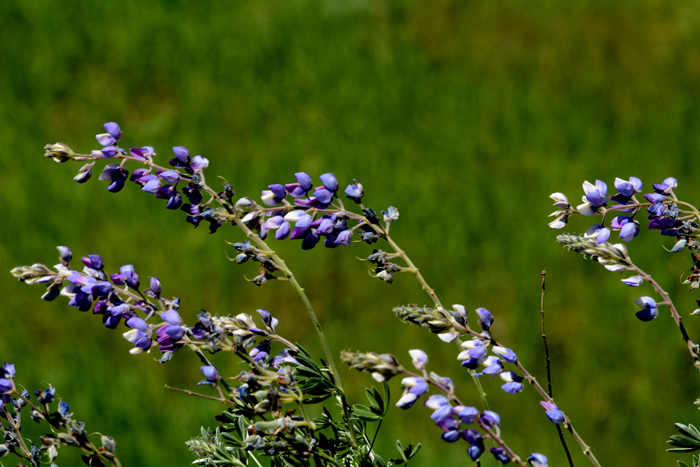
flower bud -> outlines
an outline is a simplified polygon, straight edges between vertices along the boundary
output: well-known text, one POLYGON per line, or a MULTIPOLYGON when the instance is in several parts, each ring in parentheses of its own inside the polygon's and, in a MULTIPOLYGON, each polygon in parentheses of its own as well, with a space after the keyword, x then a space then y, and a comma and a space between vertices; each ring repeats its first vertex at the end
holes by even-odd
POLYGON ((58 143, 45 146, 45 157, 53 158, 56 162, 60 163, 64 163, 74 158, 75 154, 73 150, 68 146, 64 143, 58 143))

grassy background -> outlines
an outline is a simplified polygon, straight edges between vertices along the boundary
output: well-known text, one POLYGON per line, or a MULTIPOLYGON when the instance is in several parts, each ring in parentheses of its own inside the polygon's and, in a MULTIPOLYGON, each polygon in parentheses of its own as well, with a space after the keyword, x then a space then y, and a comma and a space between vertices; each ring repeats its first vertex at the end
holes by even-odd
MULTIPOLYGON (((56 261, 55 245, 69 245, 76 256, 99 252, 111 270, 132 262, 142 278, 160 275, 166 294, 182 297, 184 318, 191 323, 201 307, 223 315, 267 308, 279 318, 281 333, 321 354, 298 300, 286 283, 270 283, 259 289, 242 280, 255 274, 251 265, 237 266, 226 261, 227 242, 242 239, 233 228, 209 236, 129 184, 120 194, 109 194, 103 182, 72 183, 77 164, 57 165, 43 158, 43 144, 64 141, 80 152, 98 148, 94 136, 108 120, 122 124, 125 146, 153 145, 164 160, 175 144, 210 158, 209 179, 224 175, 240 195, 256 196, 267 184, 293 181, 293 172, 335 173, 343 185, 355 177, 365 185, 367 203, 376 210, 397 205, 403 215, 392 231, 445 302, 487 307, 496 315, 495 333, 542 382, 546 379, 538 318, 540 270, 548 269, 547 321, 556 399, 604 465, 673 465, 676 457, 664 452, 674 422, 696 422, 697 376, 667 310, 647 325, 635 320, 633 298, 653 292, 623 287, 617 276, 560 249, 547 226, 551 192, 564 191, 575 203, 583 180, 641 177, 647 188, 668 176, 678 177, 680 197, 699 202, 691 184, 699 176, 700 18, 697 2, 656 0, 503 2, 431 1, 300 0, 243 2, 7 0, 0 2, 0 152, 2 160, 0 262, 7 271, 16 265, 56 261)), ((120 333, 103 328, 98 318, 76 312, 63 301, 43 303, 38 289, 18 285, 8 273, 0 281, 2 324, 0 358, 16 363, 21 381, 31 389, 51 382, 90 428, 115 436, 123 465, 187 466, 193 459, 182 442, 212 423, 220 407, 162 389, 164 384, 190 388, 201 378, 196 358, 184 352, 165 366, 152 362, 154 355, 131 356, 120 333)), ((368 277, 366 265, 354 259, 369 254, 368 246, 301 252, 297 243, 284 242, 275 247, 295 271, 317 309, 335 352, 345 349, 391 352, 408 362, 407 349, 421 347, 430 353, 432 370, 453 377, 464 399, 478 404, 475 390, 450 347, 421 329, 400 324, 390 312, 392 305, 429 302, 411 277, 400 277, 392 287, 368 277)), ((501 414, 503 435, 518 453, 543 452, 554 467, 567 464, 556 434, 530 388, 515 397, 501 392, 499 382, 484 381, 492 408, 501 414)), ((395 408, 379 439, 380 452, 389 458, 396 438, 425 444, 416 466, 468 464, 465 443, 445 446, 423 406, 403 412, 395 408)), ((644 233, 629 246, 637 264, 659 277, 685 316, 697 306, 678 279, 689 264, 687 256, 666 254, 656 233, 644 233)), ((351 399, 361 403, 368 376, 343 372, 351 399)), ((234 376, 241 366, 218 358, 218 366, 234 376)), ((568 231, 585 231, 589 221, 575 218, 568 231)), ((588 464, 571 440, 576 465, 588 464)), ((65 451, 63 464, 70 465, 76 454, 65 451)), ((691 335, 697 336, 698 325, 688 319, 691 335)), ((496 465, 489 455, 482 466, 496 465)))

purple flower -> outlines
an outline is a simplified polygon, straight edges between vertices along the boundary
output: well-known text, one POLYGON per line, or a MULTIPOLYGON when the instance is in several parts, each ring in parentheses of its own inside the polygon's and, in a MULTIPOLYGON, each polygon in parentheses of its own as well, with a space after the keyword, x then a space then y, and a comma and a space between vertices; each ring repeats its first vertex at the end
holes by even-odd
POLYGON ((485 410, 480 418, 483 424, 490 428, 497 425, 500 425, 500 418, 497 413, 493 412, 494 411, 485 410))
POLYGON ((476 430, 471 428, 468 428, 462 432, 462 437, 471 445, 468 449, 468 454, 472 460, 476 461, 481 455, 484 452, 485 448, 484 448, 482 435, 476 430))
POLYGON ((635 177, 630 177, 629 182, 617 177, 614 182, 615 187, 619 192, 615 195, 611 196, 610 199, 624 205, 629 203, 633 195, 642 191, 643 185, 640 179, 635 177))
POLYGON ((455 442, 461 438, 461 433, 459 430, 455 429, 456 430, 451 430, 447 431, 441 435, 441 439, 442 439, 447 442, 451 443, 455 442))
POLYGON ((305 192, 309 192, 313 186, 311 177, 306 173, 302 172, 294 173, 297 182, 300 186, 305 192))
POLYGON ((435 410, 431 416, 431 420, 432 419, 438 422, 442 421, 446 419, 451 416, 451 407, 448 403, 435 410))
POLYGON ((350 245, 353 234, 353 230, 349 229, 348 229, 339 233, 334 243, 339 244, 346 245, 346 246, 350 245))
POLYGON ((126 326, 132 328, 130 331, 123 333, 123 337, 134 344, 134 348, 129 352, 132 354, 138 354, 150 349, 153 343, 148 324, 142 319, 137 317, 133 317, 126 320, 126 326))
POLYGON ((323 184, 328 191, 334 193, 338 190, 338 182, 334 174, 330 173, 319 176, 323 184))
POLYGON ((619 235, 622 240, 628 242, 633 240, 638 234, 640 230, 639 226, 638 226, 636 221, 625 224, 621 230, 619 235))
POLYGON ((162 287, 160 282, 159 277, 151 277, 150 280, 150 290, 156 298, 159 297, 162 291, 162 287))
POLYGON ((209 164, 209 160, 199 155, 196 155, 192 160, 191 167, 194 171, 199 172, 200 172, 208 168, 209 164))
POLYGON ((216 367, 210 365, 199 367, 205 376, 208 382, 213 383, 214 383, 219 380, 220 376, 216 367))
POLYGON ((610 229, 606 228, 599 224, 594 224, 585 232, 584 237, 591 238, 595 238, 597 245, 607 242, 610 236, 610 229))
POLYGON ((107 133, 101 134, 96 135, 96 138, 99 143, 104 146, 110 146, 116 143, 121 138, 122 134, 121 130, 118 124, 114 122, 110 122, 103 125, 107 133))
POLYGON ((589 216, 597 212, 600 207, 606 206, 608 189, 606 184, 600 180, 596 180, 595 185, 594 185, 587 181, 584 182, 583 187, 585 194, 583 198, 584 204, 577 206, 577 210, 581 215, 589 216))
POLYGON ((506 392, 510 394, 515 394, 521 392, 523 388, 523 383, 522 385, 523 378, 512 371, 502 371, 499 375, 506 383, 502 385, 502 389, 506 392))
POLYGON ((107 190, 115 193, 121 191, 129 174, 129 172, 117 163, 111 163, 106 165, 98 180, 111 182, 107 190))
POLYGON ((99 270, 104 268, 104 264, 102 258, 98 255, 89 255, 86 257, 82 257, 82 261, 87 267, 92 269, 99 270))
POLYGON ((81 168, 79 172, 73 179, 75 181, 79 183, 84 183, 88 181, 92 176, 92 166, 91 164, 87 164, 81 168))
POLYGON ((276 318, 272 317, 270 313, 266 310, 262 309, 258 309, 257 311, 260 315, 265 325, 273 334, 278 323, 278 321, 276 318))
POLYGON ((142 191, 154 194, 158 192, 161 188, 161 184, 160 180, 158 180, 156 176, 152 175, 148 175, 139 179, 139 182, 145 182, 142 187, 142 191))
POLYGON ((538 453, 532 453, 527 459, 527 460, 530 464, 533 467, 548 467, 548 462, 547 458, 543 455, 538 453))
POLYGON ((156 155, 154 148, 150 146, 145 146, 140 148, 130 148, 129 153, 134 157, 140 159, 145 160, 150 157, 152 157, 156 155))
POLYGON ((181 326, 183 322, 182 318, 180 316, 175 309, 170 309, 160 315, 161 319, 167 323, 176 326, 181 326))
POLYGON ((177 146, 179 147, 173 147, 173 151, 176 157, 176 158, 180 163, 187 164, 190 162, 190 154, 186 147, 182 146, 177 146))
POLYGON ((493 454, 497 461, 504 465, 505 465, 511 462, 511 460, 505 452, 506 451, 502 448, 490 448, 490 452, 493 454))
POLYGON ((263 203, 268 206, 276 206, 281 204, 282 200, 286 194, 286 189, 284 185, 278 184, 268 186, 269 190, 263 190, 261 196, 263 203))
POLYGON ((358 204, 360 204, 364 194, 363 186, 355 180, 355 184, 350 184, 344 191, 348 198, 358 204))
POLYGON ((72 259, 72 253, 70 249, 68 247, 64 246, 58 246, 57 249, 59 252, 59 256, 60 260, 63 265, 63 266, 68 267, 69 264, 72 259))
POLYGON ((189 151, 183 146, 173 147, 173 151, 176 157, 168 161, 173 167, 178 168, 184 168, 187 172, 191 174, 194 172, 191 166, 191 160, 189 151))
POLYGON ((620 232, 619 236, 622 240, 626 241, 630 241, 639 234, 639 223, 628 216, 624 215, 616 216, 611 223, 611 228, 614 230, 619 230, 620 232))
POLYGON ((405 392, 401 398, 397 401, 396 406, 402 409, 407 409, 413 406, 416 401, 417 401, 419 396, 415 394, 410 392, 405 392))
POLYGON ((517 361, 517 357, 515 353, 510 349, 500 346, 492 346, 491 351, 501 356, 505 360, 510 363, 514 363, 517 361))
POLYGON ((432 395, 425 401, 424 406, 425 406, 431 409, 436 410, 445 405, 450 405, 446 397, 442 395, 432 395))
POLYGON ((408 350, 412 359, 412 363, 417 370, 422 370, 425 368, 425 364, 428 362, 428 358, 427 354, 423 351, 419 349, 408 350))
POLYGON ((564 420, 564 414, 555 404, 548 402, 541 401, 540 404, 546 410, 546 414, 550 421, 555 424, 561 424, 564 420))
POLYGON ((332 202, 333 197, 333 193, 325 188, 316 188, 316 191, 314 193, 314 197, 317 202, 323 205, 326 205, 332 202))
POLYGON ((298 198, 306 196, 313 186, 311 177, 307 174, 303 172, 295 173, 296 180, 297 178, 297 183, 287 184, 285 186, 286 191, 294 198, 298 198))
POLYGON ((139 276, 136 274, 132 265, 125 265, 120 268, 120 273, 116 274, 111 274, 110 277, 115 285, 123 285, 125 284, 134 289, 138 288, 140 284, 139 280, 139 276))
POLYGON ((644 280, 641 276, 637 275, 638 276, 634 276, 624 279, 620 280, 626 285, 634 287, 638 286, 642 284, 644 280))
POLYGON ((473 423, 476 418, 479 414, 476 408, 472 407, 465 407, 457 414, 463 423, 469 424, 473 423))
POLYGON ((488 330, 493 323, 493 317, 491 313, 487 309, 483 308, 477 308, 475 311, 479 319, 478 323, 483 330, 488 330))
POLYGON ((175 210, 179 209, 181 207, 182 203, 182 197, 180 193, 176 192, 174 192, 169 198, 167 203, 166 205, 166 209, 175 210))
MULTIPOLYGON (((262 343, 252 349, 249 353, 250 357, 252 358, 254 362, 258 363, 262 361, 264 362, 269 356, 270 346, 268 341, 263 341, 262 343)), ((249 330, 253 331, 254 327, 249 330)))
POLYGON ((7 379, 11 379, 15 376, 16 372, 15 365, 4 362, 3 366, 0 370, 0 377, 3 378, 7 379))
POLYGON ((164 171, 158 174, 158 178, 159 177, 169 183, 171 183, 175 184, 179 182, 180 178, 180 174, 176 171, 172 170, 167 170, 169 171, 164 171))
POLYGON ((320 240, 321 236, 317 234, 316 230, 312 228, 313 229, 309 229, 306 235, 302 241, 302 250, 309 250, 315 247, 320 240))
POLYGON ((635 303, 643 309, 635 314, 642 321, 647 322, 652 320, 658 316, 658 312, 656 302, 650 297, 645 296, 639 298, 635 300, 635 303))
POLYGON ((671 194, 676 187, 677 189, 677 181, 674 177, 669 177, 664 180, 661 184, 654 184, 653 186, 656 193, 667 196, 671 194))
POLYGON ((14 387, 14 386, 11 380, 6 379, 2 378, 1 380, 0 378, 0 394, 6 394, 11 393, 14 387))

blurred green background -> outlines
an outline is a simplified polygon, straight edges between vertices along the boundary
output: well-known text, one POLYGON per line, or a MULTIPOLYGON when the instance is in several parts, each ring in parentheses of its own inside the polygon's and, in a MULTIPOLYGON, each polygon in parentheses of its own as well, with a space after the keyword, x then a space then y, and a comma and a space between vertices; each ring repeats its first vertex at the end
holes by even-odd
MULTIPOLYGON (((133 263, 141 277, 160 276, 166 295, 181 297, 185 321, 192 323, 200 308, 226 315, 266 308, 280 319, 280 333, 322 354, 295 293, 282 281, 257 288, 243 279, 255 275, 254 266, 228 263, 226 241, 241 241, 242 235, 228 227, 211 237, 130 184, 119 194, 110 194, 96 176, 84 186, 71 181, 80 165, 58 165, 42 157, 44 144, 63 141, 82 153, 99 147, 94 137, 108 120, 122 124, 125 146, 153 145, 163 161, 177 144, 210 158, 209 181, 221 174, 234 186, 238 195, 258 197, 267 184, 293 182, 293 172, 336 173, 343 187, 355 177, 365 185, 367 204, 377 210, 393 205, 401 209, 401 219, 391 230, 447 304, 489 308, 497 318, 493 331, 542 382, 546 380, 539 326, 540 272, 547 268, 547 329, 552 360, 555 398, 604 465, 674 465, 677 456, 664 452, 675 422, 697 422, 698 377, 667 309, 651 324, 636 320, 634 298, 652 294, 651 288, 629 289, 618 276, 559 248, 547 224, 552 192, 564 191, 575 205, 584 180, 604 179, 611 188, 614 177, 640 176, 648 189, 668 176, 678 177, 680 197, 700 203, 691 182, 699 177, 700 13, 698 1, 429 1, 301 0, 244 2, 3 0, 0 4, 0 155, 2 159, 0 261, 6 271, 17 265, 57 262, 56 245, 69 245, 76 257, 101 253, 109 270, 133 263)), ((220 406, 163 389, 164 384, 191 389, 202 378, 196 357, 183 352, 165 366, 152 361, 158 354, 131 356, 120 332, 107 330, 96 316, 78 313, 63 300, 45 304, 38 287, 26 287, 7 274, 2 279, 0 358, 17 364, 19 380, 31 390, 51 382, 89 429, 115 436, 122 465, 183 466, 194 460, 182 442, 213 423, 220 406)), ((475 388, 455 357, 455 350, 426 331, 399 323, 390 312, 393 305, 430 302, 411 276, 399 276, 393 287, 371 278, 360 258, 372 251, 365 243, 331 250, 300 251, 298 242, 275 245, 307 290, 336 353, 343 349, 391 352, 409 364, 407 349, 422 348, 431 355, 430 369, 453 378, 463 399, 478 405, 475 388)), ((545 452, 552 466, 567 465, 558 438, 531 388, 513 397, 502 392, 499 381, 483 381, 493 409, 501 415, 503 436, 518 453, 545 452)), ((395 455, 394 439, 425 445, 415 465, 469 465, 465 443, 443 444, 426 408, 417 406, 408 411, 393 409, 378 442, 384 458, 395 455)), ((697 341, 699 325, 688 317, 699 295, 688 293, 679 279, 690 264, 685 253, 673 256, 662 249, 673 241, 645 231, 630 246, 632 257, 670 291, 697 341)), ((362 402, 371 377, 342 370, 352 401, 362 402)), ((242 366, 217 354, 216 365, 231 376, 242 366)), ((574 218, 566 231, 582 232, 591 220, 574 218)), ((589 464, 572 440, 567 437, 577 466, 589 464)), ((64 448, 60 465, 78 465, 77 456, 64 448)), ((488 454, 482 466, 496 465, 488 454)), ((399 382, 391 382, 396 401, 399 382)))

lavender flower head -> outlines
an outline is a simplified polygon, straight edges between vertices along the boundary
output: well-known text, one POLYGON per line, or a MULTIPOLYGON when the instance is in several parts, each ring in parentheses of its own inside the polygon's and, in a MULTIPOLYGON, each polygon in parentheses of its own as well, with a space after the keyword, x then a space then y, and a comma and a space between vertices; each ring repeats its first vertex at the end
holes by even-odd
POLYGON ((555 424, 561 424, 564 420, 564 414, 555 404, 547 402, 541 401, 540 404, 546 410, 546 414, 550 421, 555 424))
POLYGON ((118 142, 122 135, 122 132, 118 124, 114 122, 104 123, 104 127, 107 133, 100 134, 96 135, 96 138, 99 143, 104 146, 111 146, 118 142))

